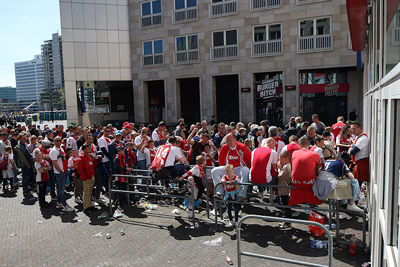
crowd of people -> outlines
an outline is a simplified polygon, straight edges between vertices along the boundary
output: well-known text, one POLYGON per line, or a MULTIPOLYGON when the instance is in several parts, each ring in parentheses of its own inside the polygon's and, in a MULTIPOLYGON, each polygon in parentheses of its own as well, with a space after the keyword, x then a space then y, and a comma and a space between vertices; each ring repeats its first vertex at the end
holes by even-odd
MULTIPOLYGON (((2 126, 0 133, 0 165, 3 190, 13 193, 21 186, 25 198, 36 201, 35 192, 41 209, 45 209, 52 205, 66 212, 76 211, 66 202, 65 185, 73 188, 74 199, 77 205, 82 205, 83 211, 89 215, 95 208, 95 203, 104 204, 104 196, 109 196, 109 180, 114 173, 116 177, 111 184, 121 190, 146 190, 145 185, 132 188, 125 174, 137 174, 139 170, 151 170, 154 184, 164 184, 166 193, 173 190, 183 194, 192 194, 195 202, 189 201, 188 214, 192 218, 196 202, 207 194, 222 201, 237 200, 236 204, 228 203, 227 208, 230 226, 234 226, 237 221, 242 202, 251 196, 263 198, 268 184, 280 186, 268 194, 274 194, 274 202, 284 205, 294 205, 301 204, 318 205, 335 189, 337 181, 344 177, 349 178, 353 197, 343 204, 350 210, 364 212, 356 205, 360 195, 360 185, 369 180, 369 140, 358 121, 346 121, 340 115, 334 125, 326 126, 315 113, 311 123, 299 117, 292 117, 283 129, 270 125, 265 121, 245 124, 232 122, 228 124, 203 121, 188 126, 182 117, 170 132, 166 123, 162 121, 154 129, 152 125, 138 127, 132 122, 124 122, 121 130, 110 125, 94 125, 90 127, 70 126, 66 129, 61 125, 51 128, 46 125, 43 129, 34 125, 2 126), (46 202, 46 195, 50 195, 51 202, 46 202), (20 172, 22 177, 22 184, 17 177, 20 172), (169 186, 175 180, 178 186, 169 186), (252 187, 247 186, 249 182, 254 183, 252 187)), ((133 200, 124 193, 118 193, 118 205, 123 212, 133 200)), ((284 208, 284 216, 291 217, 291 209, 284 208)), ((290 229, 291 224, 283 223, 281 229, 290 229)), ((213 212, 219 212, 215 206, 213 212)), ((143 178, 141 184, 147 183, 143 178)))

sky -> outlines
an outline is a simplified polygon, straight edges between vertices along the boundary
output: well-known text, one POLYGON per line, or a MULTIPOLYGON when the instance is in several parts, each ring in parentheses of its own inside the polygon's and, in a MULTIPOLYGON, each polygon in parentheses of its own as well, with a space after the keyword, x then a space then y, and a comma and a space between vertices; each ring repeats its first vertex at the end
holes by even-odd
POLYGON ((31 60, 36 55, 41 53, 41 44, 46 40, 50 40, 52 33, 60 32, 61 35, 59 4, 59 0, 1 0, 0 9, 0 87, 7 86, 11 86, 15 87, 15 79, 14 64, 15 62, 31 60))

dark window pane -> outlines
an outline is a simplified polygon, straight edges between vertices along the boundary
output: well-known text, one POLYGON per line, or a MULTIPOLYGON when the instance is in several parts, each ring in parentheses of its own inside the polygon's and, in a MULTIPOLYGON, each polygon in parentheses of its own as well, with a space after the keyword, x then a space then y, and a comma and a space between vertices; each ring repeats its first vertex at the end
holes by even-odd
POLYGON ((312 36, 313 34, 313 20, 305 20, 300 22, 300 36, 312 36))
POLYGON ((188 37, 188 49, 196 49, 198 48, 197 39, 197 35, 193 35, 193 36, 188 37))
POLYGON ((185 8, 185 0, 175 0, 175 8, 176 10, 185 8))
POLYGON ((266 27, 264 26, 258 26, 260 27, 255 27, 254 30, 254 41, 257 42, 266 41, 266 27))
POLYGON ((321 35, 330 34, 330 19, 328 18, 324 18, 322 19, 317 19, 316 22, 316 27, 317 35, 321 35))
POLYGON ((197 6, 197 0, 187 0, 187 7, 193 7, 197 6))
POLYGON ((177 51, 182 51, 186 50, 186 37, 177 37, 176 39, 177 47, 177 51))
POLYGON ((151 11, 150 2, 144 2, 146 3, 142 3, 142 16, 150 15, 151 13, 151 11))
POLYGON ((146 42, 145 41, 143 45, 144 49, 144 55, 149 55, 153 54, 152 46, 152 42, 150 41, 146 42))
POLYGON ((273 25, 269 26, 269 40, 277 40, 281 39, 281 25, 279 24, 275 25, 273 25))
POLYGON ((161 0, 157 0, 152 2, 153 14, 161 13, 161 0))
POLYGON ((219 46, 224 46, 224 32, 214 32, 213 35, 213 45, 214 47, 219 46))
POLYGON ((163 45, 162 40, 156 40, 158 41, 154 41, 154 54, 162 54, 163 52, 163 45))
POLYGON ((237 33, 236 35, 237 31, 235 30, 229 30, 231 31, 226 31, 226 45, 233 45, 237 44, 237 33))

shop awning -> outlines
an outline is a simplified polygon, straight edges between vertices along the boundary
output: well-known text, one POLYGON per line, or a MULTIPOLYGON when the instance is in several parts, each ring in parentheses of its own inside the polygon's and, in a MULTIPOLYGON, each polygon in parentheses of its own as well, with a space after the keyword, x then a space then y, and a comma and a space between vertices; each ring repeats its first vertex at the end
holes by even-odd
POLYGON ((367 0, 346 0, 346 4, 349 26, 353 52, 354 51, 362 51, 364 48, 364 43, 366 30, 367 16, 367 0))
POLYGON ((338 83, 334 84, 301 84, 300 87, 300 93, 324 93, 332 91, 341 92, 348 92, 349 90, 349 83, 338 83))

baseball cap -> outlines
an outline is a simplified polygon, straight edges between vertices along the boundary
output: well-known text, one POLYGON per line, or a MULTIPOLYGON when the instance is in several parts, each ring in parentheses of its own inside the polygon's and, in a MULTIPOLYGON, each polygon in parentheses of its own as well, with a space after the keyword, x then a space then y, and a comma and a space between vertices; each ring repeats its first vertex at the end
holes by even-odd
POLYGON ((122 132, 119 130, 115 132, 115 136, 120 135, 122 135, 122 132))

